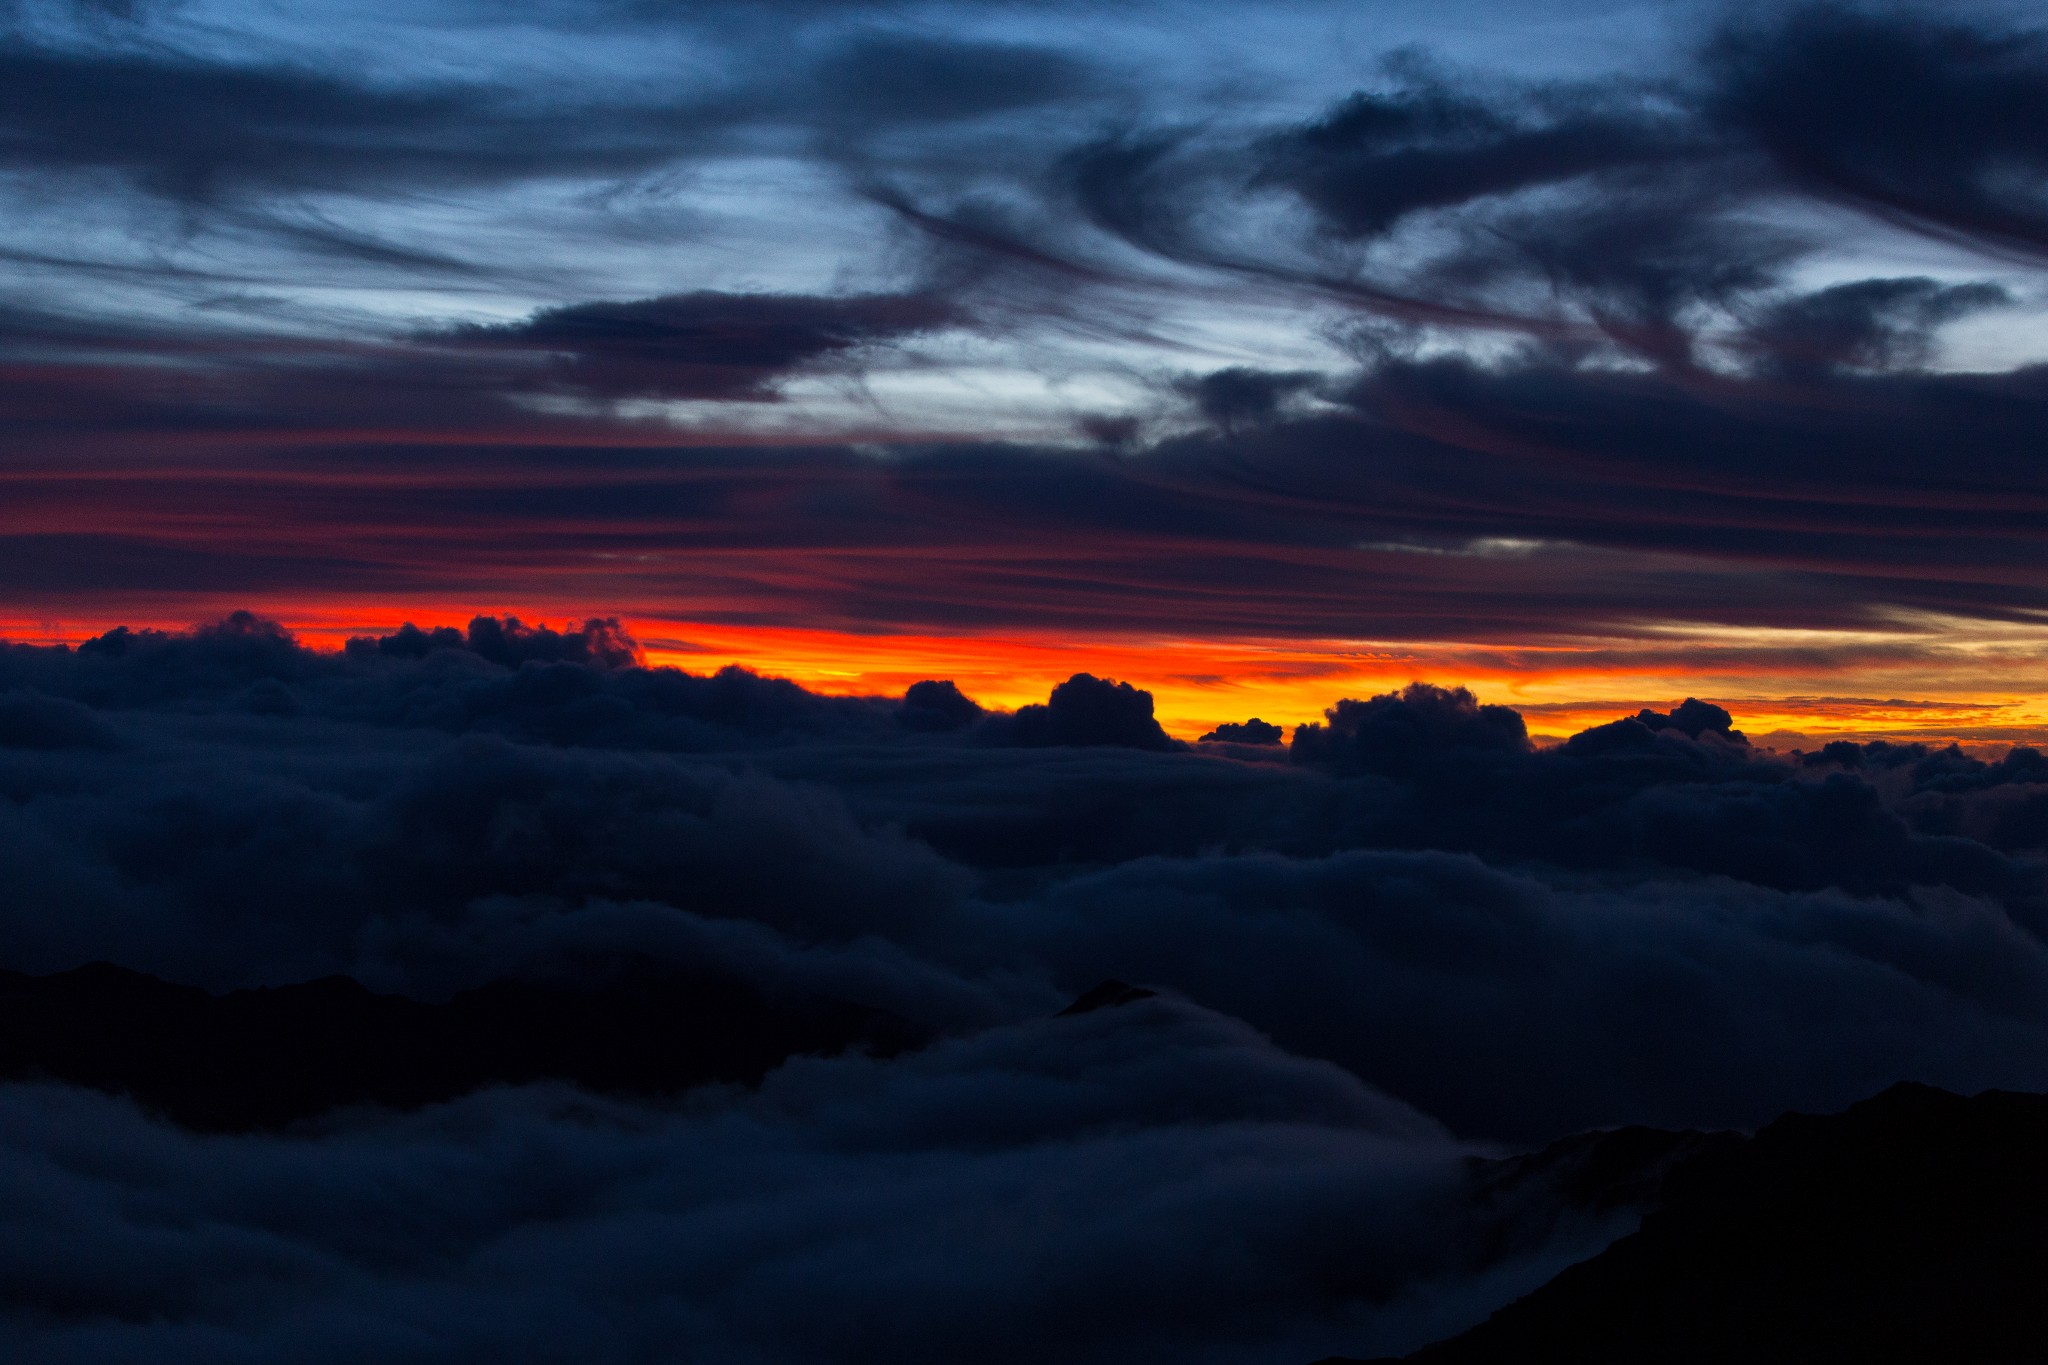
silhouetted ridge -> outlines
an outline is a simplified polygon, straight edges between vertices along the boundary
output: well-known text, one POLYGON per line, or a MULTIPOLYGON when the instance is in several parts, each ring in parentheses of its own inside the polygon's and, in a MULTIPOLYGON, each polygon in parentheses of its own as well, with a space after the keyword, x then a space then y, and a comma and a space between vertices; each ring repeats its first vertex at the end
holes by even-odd
POLYGON ((1512 1205, 1529 1188, 1547 1192, 1535 1209, 1554 1217, 1563 1212, 1604 1214, 1625 1210, 1645 1211, 1659 1205, 1670 1177, 1701 1156, 1739 1145, 1746 1139, 1733 1132, 1674 1131, 1634 1126, 1584 1133, 1559 1140, 1534 1153, 1497 1160, 1473 1159, 1474 1197, 1482 1207, 1512 1205))
POLYGON ((124 1094, 186 1126, 209 1131, 262 1130, 350 1105, 419 1106, 496 1084, 559 1080, 606 1092, 656 1095, 710 1082, 754 1083, 789 1056, 863 1048, 887 1055, 922 1043, 918 1027, 879 1011, 821 998, 771 998, 739 980, 640 968, 595 986, 505 980, 460 993, 443 1005, 375 993, 344 976, 217 996, 102 962, 48 977, 0 971, 0 1078, 50 1078, 124 1094))
POLYGON ((1082 1014, 1105 1008, 1113 1008, 1156 996, 1157 992, 1134 986, 1116 979, 1108 979, 1092 987, 1059 1013, 1056 1017, 1064 1017, 1082 1014))
POLYGON ((2018 1362, 2048 1359, 2048 1138, 2048 1096, 1989 1091, 1970 1100, 1925 1086, 1900 1085, 1839 1115, 1781 1117, 1749 1140, 1713 1144, 1677 1166, 1664 1182, 1663 1201, 1634 1232, 1463 1334, 1404 1358, 1419 1365, 1517 1365, 1568 1361, 1580 1365, 1693 1365, 1823 1361, 2018 1362))

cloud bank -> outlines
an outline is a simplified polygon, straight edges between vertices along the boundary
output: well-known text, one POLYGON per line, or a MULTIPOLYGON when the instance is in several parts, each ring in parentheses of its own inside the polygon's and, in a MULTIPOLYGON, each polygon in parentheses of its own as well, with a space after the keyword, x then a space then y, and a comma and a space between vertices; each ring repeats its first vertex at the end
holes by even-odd
POLYGON ((8 1338, 37 1359, 480 1358, 634 1358, 676 1339, 718 1360, 1183 1357, 1254 1362, 1411 1347, 1458 1330, 1627 1227, 1628 1207, 1587 1206, 1538 1181, 1506 1207, 1473 1184, 1470 1159, 1602 1125, 1749 1126, 1789 1107, 1830 1108, 1904 1078, 1962 1088, 2048 1086, 2041 882, 2048 767, 2029 749, 1997 761, 1883 743, 1785 757, 1748 745, 1725 710, 1704 702, 1618 719, 1548 749, 1531 744, 1516 713, 1430 684, 1337 704, 1284 745, 1162 742, 1143 691, 1081 675, 1022 713, 985 710, 938 680, 897 699, 825 697, 735 669, 707 677, 645 667, 614 621, 555 629, 481 617, 463 631, 406 629, 322 654, 245 615, 189 632, 117 631, 77 647, 8 646, 0 656, 0 858, 10 870, 0 960, 42 974, 103 960, 217 991, 344 976, 430 1002, 495 982, 597 983, 631 963, 738 985, 703 999, 838 1000, 937 1034, 922 1051, 788 1059, 759 1085, 637 1100, 529 1083, 399 1113, 344 1109, 279 1132, 203 1137, 112 1097, 24 1079, 1 1084, 11 1246, 47 1249, 6 1269, 8 1338), (1157 993, 1062 1018, 1062 1006, 1112 976, 1157 993))

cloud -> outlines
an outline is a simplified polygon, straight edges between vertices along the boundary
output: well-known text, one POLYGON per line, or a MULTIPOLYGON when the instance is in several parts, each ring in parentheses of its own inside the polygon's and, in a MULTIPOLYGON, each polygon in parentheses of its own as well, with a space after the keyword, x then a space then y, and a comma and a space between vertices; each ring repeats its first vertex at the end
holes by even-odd
POLYGON ((1180 388, 1191 398, 1203 419, 1226 431, 1271 420, 1287 398, 1313 386, 1320 376, 1306 372, 1271 372, 1242 367, 1230 367, 1183 381, 1180 388))
MULTIPOLYGON (((1544 354, 1492 365, 1455 357, 1383 358, 1327 392, 1319 408, 1111 452, 1012 444, 696 444, 599 414, 516 415, 519 383, 569 384, 580 364, 491 347, 443 348, 417 364, 259 366, 208 360, 191 385, 166 389, 161 366, 110 357, 88 368, 50 358, 0 377, 22 511, 6 525, 0 582, 53 615, 120 593, 218 597, 259 581, 272 591, 372 599, 434 589, 456 599, 549 600, 569 576, 615 603, 752 623, 795 620, 842 629, 1170 630, 1188 635, 1447 640, 1506 645, 1591 633, 1638 641, 1643 620, 1897 633, 1896 611, 1997 619, 2048 606, 2036 582, 2040 550, 2022 515, 2045 398, 2042 373, 1930 374, 1816 360, 1906 354, 1926 344, 1912 320, 1939 306, 1914 286, 1888 303, 1817 297, 1758 323, 1784 355, 1756 375, 1691 376, 1587 367, 1544 354), (216 480, 209 515, 234 534, 191 536, 162 514, 198 470, 216 480), (1400 550, 1508 542, 1527 548, 1512 564, 1400 550), (78 469, 123 469, 120 481, 93 481, 89 516, 78 469), (173 467, 137 462, 168 443, 182 453, 173 467), (321 495, 306 496, 293 470, 320 470, 321 495)), ((757 357, 705 365, 591 348, 592 382, 767 396, 791 373, 757 357)), ((822 322, 800 367, 847 357, 822 322)))
POLYGON ((1831 366, 1890 369, 1926 362, 1936 329, 1943 323, 2013 301, 2005 290, 1992 284, 1946 285, 1923 277, 1861 280, 1787 300, 1772 307, 1753 332, 1770 362, 1792 371, 1831 366))
POLYGON ((1765 25, 1737 25, 1724 32, 1709 50, 1714 115, 1761 146, 1801 186, 1930 232, 2031 253, 2048 246, 2048 206, 2040 197, 2040 182, 2048 173, 2048 139, 2041 130, 2048 105, 2048 51, 2039 34, 1903 12, 1884 13, 1833 4, 1803 6, 1765 25))
POLYGON ((1382 773, 1389 776, 1412 777, 1468 754, 1482 761, 1526 753, 1530 744, 1520 715, 1505 706, 1481 705, 1466 688, 1447 689, 1416 682, 1398 694, 1386 694, 1366 701, 1342 700, 1327 712, 1327 723, 1298 726, 1291 746, 1296 757, 1305 762, 1330 764, 1344 770, 1382 773))
POLYGON ((559 632, 545 625, 528 626, 516 617, 496 618, 481 616, 472 619, 465 632, 442 626, 425 632, 409 622, 389 636, 352 638, 347 649, 353 654, 420 659, 439 649, 465 650, 500 666, 515 668, 527 662, 592 664, 602 667, 623 667, 641 662, 640 648, 616 618, 592 619, 559 632))
POLYGON ((758 1091, 675 1109, 641 1109, 542 1088, 496 1092, 398 1121, 344 1123, 281 1138, 196 1139, 150 1124, 118 1102, 42 1087, 0 1086, 0 1161, 30 1198, 11 1203, 8 1245, 52 1248, 6 1266, 6 1339, 46 1360, 142 1351, 155 1359, 420 1359, 567 1351, 587 1360, 632 1359, 686 1331, 694 1348, 727 1360, 1125 1359, 1135 1352, 1203 1360, 1298 1359, 1364 1340, 1400 1349, 1475 1319, 1489 1302, 1533 1284, 1612 1225, 1588 1211, 1537 1237, 1467 1195, 1462 1149, 1425 1120, 1329 1066, 1286 1056, 1243 1026, 1176 1001, 1151 1001, 988 1032, 886 1064, 853 1058, 788 1065, 758 1091))
POLYGON ((1266 854, 1137 862, 1072 881, 1016 919, 1014 930, 1055 961, 1117 967, 1129 979, 1164 983, 1258 1024, 1284 1046, 1331 1059, 1463 1131, 1525 1142, 1585 1127, 1639 1120, 1677 1127, 1753 1124, 1787 1108, 1829 1109, 1905 1076, 1944 1073, 1960 1089, 2039 1086, 2044 1074, 2026 1057, 2047 1024, 2027 998, 2047 964, 2037 938, 1987 900, 1923 890, 1894 901, 1829 892, 1782 894, 1728 880, 1653 874, 1549 883, 1439 852, 1351 852, 1304 859, 1266 854))
POLYGON ((118 732, 101 720, 92 710, 68 699, 47 697, 29 688, 0 692, 0 747, 28 749, 118 748, 118 732))
POLYGON ((945 731, 958 730, 970 725, 982 717, 984 708, 965 696, 951 680, 922 680, 913 684, 906 690, 903 708, 899 715, 901 722, 912 729, 945 731))
MULTIPOLYGON (((2039 46, 2023 36, 1872 11, 1806 10, 1730 28, 1657 84, 1636 74, 1545 84, 1398 60, 1357 93, 1285 128, 1221 118, 1198 129, 1135 114, 1104 135, 1085 79, 1048 49, 883 26, 809 30, 776 82, 716 96, 723 127, 808 127, 827 163, 927 239, 845 291, 576 292, 515 322, 263 330, 220 322, 8 310, 0 412, 23 509, 1 529, 0 582, 41 613, 69 618, 106 599, 220 602, 260 590, 363 600, 552 601, 565 580, 613 608, 846 629, 981 628, 1527 644, 1589 634, 1641 643, 1643 621, 1892 633, 1872 649, 1910 654, 1900 613, 2007 621, 2048 607, 2023 506, 2034 493, 2043 372, 1954 373, 1942 328, 2028 299, 2011 260, 1985 260, 2011 280, 1857 271, 1814 215, 1878 203, 1834 170, 1822 205, 1806 160, 1862 166, 1876 151, 1808 149, 1775 100, 1846 100, 1830 123, 1925 161, 1891 114, 1858 115, 1895 67, 1927 90, 1972 89, 1952 103, 1956 182, 2021 206, 2039 189, 2015 119, 2039 46), (822 419, 791 378, 888 370, 921 394, 973 345, 1037 347, 1048 330, 1153 346, 1159 267, 1266 308, 1313 292, 1356 361, 1342 374, 1235 364, 1177 381, 1205 427, 1162 435, 1137 412, 1090 415, 1120 440, 1084 453, 1063 441, 956 439, 961 420, 903 408, 822 419), (896 70, 931 74, 930 109, 836 114, 786 97, 789 82, 874 81, 896 70), (976 134, 980 98, 1019 114, 999 157, 976 134), (169 514, 202 474, 213 491, 205 536, 169 514), (681 426, 620 403, 637 398, 702 403, 681 426), (1413 551, 1522 546, 1512 567, 1413 551)), ((121 136, 180 140, 180 109, 215 110, 193 183, 251 185, 270 154, 235 150, 294 109, 334 106, 352 156, 395 142, 461 153, 436 122, 536 156, 585 136, 633 141, 652 123, 562 113, 545 137, 492 123, 501 102, 537 120, 530 92, 356 87, 334 72, 305 75, 328 94, 298 99, 294 73, 169 56, 17 48, 60 73, 23 85, 21 116, 84 94, 103 56, 116 106, 128 80, 224 81, 228 95, 182 94, 121 136)), ((58 157, 68 124, 53 114, 20 154, 58 157)), ((655 130, 662 157, 696 156, 686 136, 655 130)), ((113 167, 116 153, 87 138, 76 164, 113 167)))
MULTIPOLYGON (((1311 291, 1384 321, 1364 337, 1398 337, 1415 328, 1506 333, 1577 354, 1604 349, 1664 367, 1699 364, 1702 335, 1784 292, 1798 267, 1825 259, 1836 244, 1816 214, 1785 214, 1786 204, 1829 205, 1998 254, 2039 249, 2044 161, 2032 111, 2048 89, 2040 34, 1959 16, 1935 19, 1851 5, 1806 4, 1751 17, 1727 16, 1675 73, 1532 83, 1497 71, 1457 73, 1412 49, 1386 59, 1378 80, 1301 124, 1260 134, 1168 128, 1125 131, 1084 147, 1066 161, 1067 189, 1098 229, 1155 256, 1227 272, 1274 289, 1311 291), (1256 241, 1234 227, 1275 194, 1305 211, 1305 235, 1273 227, 1291 220, 1262 211, 1256 241)), ((1906 345, 1867 353, 1881 363, 1912 365, 1925 351, 1906 345)))
POLYGON ((1180 747, 1164 731, 1154 717, 1152 695, 1127 683, 1078 673, 1055 687, 1044 705, 1030 704, 995 725, 992 731, 1003 743, 1033 747, 1057 745, 1082 746, 1111 746, 1163 750, 1180 747))
POLYGON ((875 31, 856 34, 825 58, 812 73, 820 96, 841 120, 901 124, 944 123, 1069 101, 1092 92, 1098 82, 1090 65, 1071 53, 1054 47, 964 41, 925 34, 875 31))
POLYGON ((41 45, 17 35, 0 44, 0 161, 22 170, 129 174, 154 194, 198 205, 257 190, 391 188, 403 184, 518 180, 580 168, 585 174, 643 168, 673 156, 676 144, 662 145, 650 118, 615 109, 610 128, 525 107, 507 91, 465 85, 381 88, 307 65, 241 65, 160 50, 76 51, 41 45))
POLYGON ((1461 91, 1424 72, 1414 72, 1392 90, 1354 94, 1317 121, 1272 141, 1263 177, 1292 189, 1317 211, 1331 231, 1354 238, 1382 235, 1411 215, 1620 169, 1664 164, 1703 150, 1697 132, 1624 86, 1613 91, 1563 88, 1531 92, 1520 105, 1461 91))
POLYGON ((600 396, 737 400, 772 399, 774 383, 801 366, 952 324, 961 316, 943 299, 910 295, 830 297, 701 293, 631 302, 578 304, 543 310, 522 324, 471 327, 448 334, 446 340, 465 347, 501 348, 560 358, 556 379, 563 387, 600 396))
MULTIPOLYGON (((629 1358, 682 1329, 725 1359, 1305 1360, 1340 1350, 1400 1351, 1462 1328, 1628 1227, 1636 1195, 1590 1205, 1544 1175, 1506 1195, 1472 1157, 1616 1123, 1717 1128, 1846 1103, 1902 1078, 1959 1088, 2048 1086, 2044 760, 1873 744, 1791 759, 1740 743, 1738 717, 1697 698, 1536 748, 1514 713, 1429 684, 1337 703, 1289 746, 1157 744, 1144 692, 1097 678, 1069 680, 1041 708, 989 712, 935 679, 898 698, 830 698, 732 669, 706 678, 638 665, 609 621, 547 631, 497 617, 318 653, 252 615, 185 632, 115 631, 80 646, 0 649, 1 964, 46 973, 102 959, 217 991, 351 975, 408 1017, 452 1018, 509 1000, 497 1062, 431 1094, 360 1093, 415 1104, 492 1080, 573 1079, 608 1087, 631 1057, 670 1077, 684 1051, 641 1015, 546 1022, 593 983, 708 981, 661 1014, 740 1001, 763 1019, 823 998, 885 1012, 933 1039, 921 1052, 784 1061, 772 1047, 715 1087, 634 1103, 545 1084, 487 1090, 406 1113, 353 1110, 263 1136, 193 1137, 110 1099, 51 1084, 0 1084, 0 1162, 20 1190, 2 1246, 45 1248, 0 1267, 0 1339, 36 1358, 456 1358, 575 1340, 580 1359, 629 1358), (1113 1005, 1060 1016, 1111 979, 1113 1005)), ((217 1014, 358 991, 333 983, 195 1006, 217 1014)), ((731 1041, 768 1048, 767 1024, 731 1041)))
POLYGON ((221 990, 340 974, 431 998, 507 976, 643 960, 856 1003, 949 1031, 1043 1014, 1107 977, 1176 991, 1246 1019, 1301 1054, 1330 1058, 1466 1133, 1533 1141, 1601 1122, 1728 1125, 1847 1098, 1905 1075, 1954 1086, 2035 1083, 2044 896, 2041 765, 1881 746, 1792 761, 1739 743, 1733 718, 1706 701, 1621 719, 1553 748, 1531 747, 1514 713, 1429 685, 1338 705, 1282 754, 1157 743, 1144 693, 1099 680, 1064 684, 1045 707, 991 714, 935 683, 893 699, 828 698, 732 669, 707 678, 609 660, 499 662, 465 647, 316 654, 253 617, 186 634, 116 633, 75 651, 12 647, 0 656, 0 695, 28 698, 34 746, 0 749, 0 857, 21 870, 0 925, 0 955, 14 967, 51 972, 101 958, 221 990))
POLYGON ((1284 734, 1283 728, 1254 717, 1244 722, 1222 724, 1200 737, 1200 742, 1223 742, 1262 745, 1280 745, 1284 734))

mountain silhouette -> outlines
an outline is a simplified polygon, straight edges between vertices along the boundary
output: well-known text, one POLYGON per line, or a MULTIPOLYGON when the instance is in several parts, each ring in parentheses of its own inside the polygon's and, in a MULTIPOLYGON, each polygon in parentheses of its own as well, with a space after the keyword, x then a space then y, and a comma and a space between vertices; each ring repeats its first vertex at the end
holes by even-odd
POLYGON ((1772 1362, 1905 1361, 1971 1365, 2048 1360, 2048 1096, 2000 1092, 1967 1097, 1906 1083, 1833 1116, 1787 1115, 1750 1137, 1712 1142, 1672 1167, 1640 1228, 1459 1336, 1405 1356, 1410 1365, 1768 1365, 1772 1362))
POLYGON ((46 1078, 121 1093, 187 1127, 210 1132, 269 1129, 347 1106, 417 1107, 492 1085, 557 1080, 608 1093, 659 1095, 710 1082, 753 1083, 790 1056, 862 1048, 886 1055, 923 1042, 919 1028, 884 1012, 819 997, 774 997, 733 978, 636 966, 589 984, 507 980, 460 992, 443 1004, 375 993, 346 976, 218 995, 100 962, 47 977, 0 971, 0 1079, 46 1078))

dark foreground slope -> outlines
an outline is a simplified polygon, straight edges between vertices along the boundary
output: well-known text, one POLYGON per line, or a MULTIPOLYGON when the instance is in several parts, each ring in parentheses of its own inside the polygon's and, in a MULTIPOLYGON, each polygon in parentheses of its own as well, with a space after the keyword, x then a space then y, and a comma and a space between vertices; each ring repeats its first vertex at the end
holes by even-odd
POLYGON ((418 1106, 494 1085, 558 1079, 601 1092, 655 1095, 709 1082, 752 1083, 790 1056, 861 1048, 888 1053, 921 1041, 918 1029, 879 1011, 818 998, 773 998, 744 983, 704 973, 642 970, 585 985, 506 980, 463 992, 440 1004, 375 993, 345 977, 217 995, 103 963, 45 977, 0 971, 0 1079, 47 1078, 122 1093, 190 1128, 219 1131, 264 1129, 352 1105, 418 1106))
POLYGON ((1901 1085, 1840 1115, 1787 1115, 1745 1141, 1710 1149, 1678 1167, 1665 1184, 1662 1206, 1636 1231, 1465 1333, 1406 1357, 1419 1365, 1526 1365, 1530 1362, 1617 1363, 1889 1361, 2034 1362, 2048 1355, 2048 1096, 1990 1092, 1967 1099, 1924 1086, 1901 1085))

